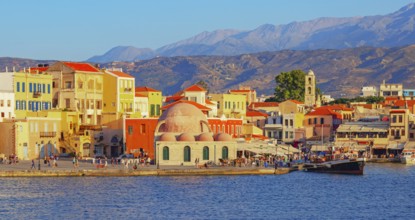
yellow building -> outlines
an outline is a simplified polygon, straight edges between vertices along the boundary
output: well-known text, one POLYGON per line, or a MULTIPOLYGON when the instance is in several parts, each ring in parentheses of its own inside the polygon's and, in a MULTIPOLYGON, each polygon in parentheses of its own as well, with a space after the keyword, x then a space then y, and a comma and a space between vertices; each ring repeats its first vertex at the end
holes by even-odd
POLYGON ((148 87, 136 87, 135 90, 135 94, 138 95, 143 95, 147 97, 148 97, 148 102, 149 108, 148 106, 149 113, 149 117, 158 117, 161 115, 162 97, 162 92, 148 87))
POLYGON ((28 111, 33 111, 33 112, 51 109, 52 99, 52 76, 44 73, 34 72, 4 72, 6 73, 1 73, 2 79, 0 83, 2 90, 13 93, 14 97, 8 99, 6 104, 2 99, 2 107, 6 105, 10 107, 13 106, 14 112, 10 114, 12 115, 17 119, 24 119, 28 111))
POLYGON ((135 95, 134 91, 135 85, 135 78, 132 76, 119 70, 105 70, 103 75, 104 79, 104 86, 105 90, 103 92, 104 96, 103 97, 103 110, 105 113, 108 112, 127 113, 131 113, 135 111, 134 107, 134 99, 135 95))
POLYGON ((217 103, 217 111, 218 117, 224 115, 228 118, 241 118, 246 116, 246 97, 245 95, 235 94, 211 94, 209 95, 212 101, 216 101, 217 103))
POLYGON ((0 140, 0 154, 10 155, 15 154, 18 158, 26 160, 29 159, 43 158, 51 155, 60 154, 61 152, 58 146, 61 128, 61 123, 60 114, 56 112, 46 111, 41 112, 27 112, 27 119, 17 120, 10 120, 0 123, 0 133, 5 134, 0 140))
POLYGON ((246 101, 246 105, 250 105, 252 103, 257 101, 256 91, 252 89, 249 87, 240 86, 239 89, 231 90, 229 90, 229 94, 245 95, 246 101))
POLYGON ((63 62, 57 62, 48 68, 47 72, 54 76, 52 85, 53 89, 53 93, 52 106, 67 111, 74 111, 79 112, 79 120, 81 124, 90 125, 97 125, 101 124, 101 119, 103 104, 103 73, 93 66, 87 63, 63 62))

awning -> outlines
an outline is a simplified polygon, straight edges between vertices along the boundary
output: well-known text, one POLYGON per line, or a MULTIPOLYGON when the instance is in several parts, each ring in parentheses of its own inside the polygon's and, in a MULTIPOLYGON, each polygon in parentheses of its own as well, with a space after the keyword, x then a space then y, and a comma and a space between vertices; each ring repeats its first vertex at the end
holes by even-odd
POLYGON ((378 145, 374 145, 373 144, 372 149, 386 149, 386 145, 382 145, 376 144, 378 145))
POLYGON ((312 145, 311 150, 312 151, 316 152, 319 151, 329 151, 328 146, 322 145, 312 145))

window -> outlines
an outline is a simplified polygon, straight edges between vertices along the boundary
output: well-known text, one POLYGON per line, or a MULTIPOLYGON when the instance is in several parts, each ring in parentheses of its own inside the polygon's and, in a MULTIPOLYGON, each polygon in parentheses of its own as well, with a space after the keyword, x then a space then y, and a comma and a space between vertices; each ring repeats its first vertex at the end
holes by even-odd
POLYGON ((397 116, 395 114, 392 119, 392 122, 395 123, 397 122, 397 116))
POLYGON ((22 92, 25 92, 25 82, 22 82, 22 92))
POLYGON ((317 124, 317 118, 314 118, 314 124, 317 124))
POLYGON ((17 82, 16 91, 19 92, 20 92, 20 82, 17 82))
POLYGON ((0 107, 4 107, 4 100, 0 100, 0 107))
POLYGON ((288 136, 288 131, 286 131, 285 133, 285 137, 287 140, 288 136))
POLYGON ((65 84, 65 88, 68 89, 72 88, 72 82, 70 81, 66 81, 65 84))
POLYGON ((414 133, 410 133, 410 138, 414 138, 414 133))
POLYGON ((16 110, 19 110, 20 104, 19 106, 19 101, 16 100, 16 107, 15 105, 16 110))
POLYGON ((206 145, 204 148, 203 146, 203 160, 209 160, 209 149, 206 145))
POLYGON ((35 82, 33 85, 33 92, 36 92, 37 90, 37 86, 36 88, 37 84, 35 82))
POLYGON ((51 87, 49 83, 48 86, 48 94, 50 94, 51 87))
POLYGON ((288 119, 285 119, 284 122, 285 122, 285 126, 288 126, 288 119))
POLYGON ((403 119, 403 116, 401 115, 399 115, 399 123, 402 123, 403 119))
POLYGON ((163 146, 163 160, 169 160, 169 149, 166 145, 164 148, 163 146))
POLYGON ((324 124, 324 118, 320 118, 320 124, 324 124))
POLYGON ((29 92, 33 92, 32 83, 29 83, 29 92))
POLYGON ((293 127, 293 119, 291 119, 290 122, 290 126, 293 127))
POLYGON ((141 134, 145 134, 146 132, 146 125, 144 124, 140 124, 140 132, 141 134))
POLYGON ((11 100, 7 100, 7 107, 11 107, 11 100))
POLYGON ((160 114, 160 105, 156 105, 156 115, 159 116, 160 114))
POLYGON ((65 99, 65 105, 66 107, 65 108, 69 109, 70 107, 70 99, 65 99))
POLYGON ((229 154, 228 150, 229 151, 228 148, 229 147, 224 146, 222 149, 222 159, 228 159, 228 152, 229 154))
POLYGON ((220 101, 217 101, 217 109, 220 109, 220 101))
POLYGON ((156 105, 152 104, 150 106, 150 116, 155 116, 155 106, 156 105))
POLYGON ((191 160, 191 153, 190 148, 189 146, 185 146, 184 149, 184 162, 190 162, 191 160))
POLYGON ((46 85, 44 83, 42 86, 42 93, 46 93, 46 85))
POLYGON ((405 130, 401 130, 401 135, 404 136, 405 136, 405 130))

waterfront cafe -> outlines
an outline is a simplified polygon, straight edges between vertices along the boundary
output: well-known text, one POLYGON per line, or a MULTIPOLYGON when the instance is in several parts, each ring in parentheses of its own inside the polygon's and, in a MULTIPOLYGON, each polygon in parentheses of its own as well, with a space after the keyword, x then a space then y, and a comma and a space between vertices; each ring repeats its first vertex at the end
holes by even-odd
POLYGON ((291 146, 292 145, 282 144, 273 144, 272 142, 266 141, 255 141, 249 142, 241 141, 237 143, 237 153, 238 157, 245 157, 247 158, 252 157, 258 155, 277 155, 282 156, 287 155, 291 155, 295 153, 300 153, 300 150, 291 146))

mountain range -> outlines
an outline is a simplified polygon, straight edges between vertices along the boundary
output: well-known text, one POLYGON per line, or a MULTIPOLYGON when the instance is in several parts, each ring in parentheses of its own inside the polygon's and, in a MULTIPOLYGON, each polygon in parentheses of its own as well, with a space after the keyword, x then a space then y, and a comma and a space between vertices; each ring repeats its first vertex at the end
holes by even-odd
POLYGON ((353 48, 365 46, 378 47, 396 47, 415 44, 415 3, 412 3, 395 12, 385 15, 357 17, 343 18, 320 18, 308 21, 300 22, 294 22, 283 25, 264 24, 253 30, 244 31, 228 29, 224 30, 217 30, 210 32, 204 32, 190 38, 161 47, 155 50, 147 48, 137 48, 130 46, 119 46, 112 49, 103 55, 91 57, 88 62, 104 63, 115 61, 131 61, 144 60, 159 56, 165 56, 169 57, 176 56, 212 55, 227 56, 261 52, 265 51, 296 50, 337 49, 353 48))

